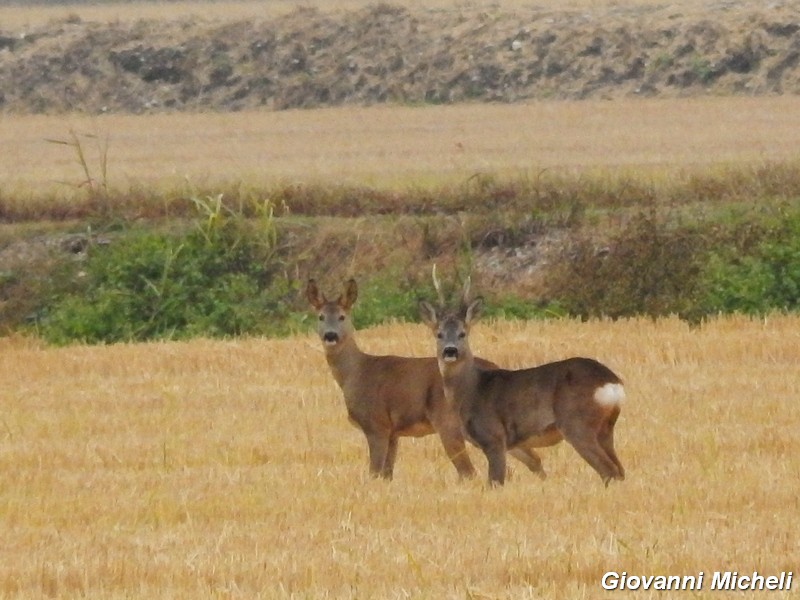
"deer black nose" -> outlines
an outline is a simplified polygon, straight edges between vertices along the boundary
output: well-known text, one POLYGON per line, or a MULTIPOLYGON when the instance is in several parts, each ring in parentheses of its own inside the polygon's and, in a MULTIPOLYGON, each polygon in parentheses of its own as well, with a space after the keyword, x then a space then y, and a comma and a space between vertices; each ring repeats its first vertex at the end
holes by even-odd
POLYGON ((339 337, 337 333, 332 331, 328 331, 323 333, 323 342, 330 344, 335 344, 339 342, 339 337))
POLYGON ((459 354, 458 349, 454 346, 446 346, 442 351, 442 358, 448 361, 454 360, 458 359, 459 354))

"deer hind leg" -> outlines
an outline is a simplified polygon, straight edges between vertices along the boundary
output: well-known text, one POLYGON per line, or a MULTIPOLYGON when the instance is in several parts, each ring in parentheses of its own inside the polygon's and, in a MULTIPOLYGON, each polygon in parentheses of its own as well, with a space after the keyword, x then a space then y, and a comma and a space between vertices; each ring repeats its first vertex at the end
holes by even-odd
POLYGON ((563 430, 564 437, 575 449, 595 470, 601 477, 607 486, 611 479, 624 480, 624 473, 610 455, 600 441, 600 436, 597 428, 587 424, 580 425, 568 427, 563 430))
POLYGON ((380 433, 370 433, 366 434, 369 451, 370 469, 370 475, 374 477, 380 477, 391 480, 392 476, 393 463, 396 456, 397 446, 397 440, 380 433), (387 473, 387 464, 389 467, 387 473))
POLYGON ((547 476, 542 464, 541 458, 532 447, 526 446, 519 446, 508 450, 508 453, 521 462, 532 472, 537 475, 540 479, 544 480, 547 476))
POLYGON ((617 456, 613 445, 614 433, 614 426, 620 411, 616 410, 605 423, 603 423, 598 434, 598 442, 618 468, 620 476, 618 479, 624 479, 625 475, 625 470, 617 456))

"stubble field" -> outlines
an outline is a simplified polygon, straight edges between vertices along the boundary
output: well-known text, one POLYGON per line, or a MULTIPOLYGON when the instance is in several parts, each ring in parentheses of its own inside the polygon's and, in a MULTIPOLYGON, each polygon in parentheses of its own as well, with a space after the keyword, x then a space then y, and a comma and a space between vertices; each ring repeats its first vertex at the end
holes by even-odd
POLYGON ((86 201, 86 178, 74 147, 52 141, 72 142, 71 132, 76 133, 92 178, 124 197, 132 190, 157 190, 163 194, 231 184, 264 189, 281 182, 323 183, 330 182, 403 189, 463 182, 478 173, 537 178, 543 172, 625 174, 638 179, 668 181, 722 166, 738 168, 770 163, 796 163, 800 135, 800 100, 793 95, 768 98, 703 98, 531 103, 510 105, 461 105, 437 107, 350 107, 297 111, 206 114, 80 116, 8 115, 0 118, 0 179, 5 203, 48 206, 86 201))
MULTIPOLYGON (((581 354, 601 359, 624 378, 628 397, 616 430, 616 445, 629 479, 606 489, 592 470, 565 444, 541 452, 550 478, 545 483, 519 468, 504 489, 488 489, 484 459, 471 447, 481 479, 460 483, 435 437, 402 441, 394 482, 369 479, 364 437, 347 423, 343 402, 315 337, 48 348, 26 337, 0 337, 0 598, 379 598, 562 599, 630 596, 630 592, 604 592, 600 580, 609 571, 645 576, 706 574, 703 592, 637 592, 636 597, 742 597, 709 589, 714 570, 777 575, 800 566, 798 396, 800 392, 800 318, 776 316, 761 321, 727 316, 693 329, 676 319, 480 323, 472 336, 475 352, 512 369, 581 354)), ((776 96, 439 106, 347 107, 310 111, 132 115, 0 115, 0 185, 5 203, 74 203, 86 198, 85 178, 71 146, 50 142, 80 135, 92 176, 102 180, 103 151, 107 150, 107 182, 114 190, 207 187, 234 181, 253 187, 278 181, 331 181, 391 187, 437 185, 483 172, 537 175, 546 169, 582 174, 596 170, 665 180, 724 166, 796 161, 800 127, 797 97, 776 96)), ((394 323, 358 333, 364 351, 429 356, 434 344, 423 326, 394 323)), ((26 8, 4 7, 6 28, 70 18, 138 20, 140 5, 105 7, 57 7, 33 15, 26 8)), ((178 3, 149 5, 151 18, 173 18, 187 7, 178 3)), ((198 4, 212 17, 232 10, 227 4, 198 4)), ((575 0, 575 9, 626 4, 575 0)), ((275 2, 276 10, 293 11, 294 2, 275 2)), ((10 239, 19 223, 0 229, 10 239)), ((691 11, 698 3, 685 0, 680 10, 691 11)), ((789 598, 791 592, 773 592, 769 598, 789 598)))
MULTIPOLYGON (((629 393, 617 430, 617 447, 629 479, 605 489, 596 474, 565 444, 542 452, 549 478, 544 483, 518 468, 505 488, 492 490, 485 485, 485 462, 471 449, 482 479, 460 483, 434 437, 402 442, 394 481, 388 483, 367 478, 364 437, 347 423, 343 403, 314 337, 47 349, 22 338, 1 339, 0 504, 4 538, 0 551, 0 596, 9 598, 72 597, 117 598, 567 598, 626 597, 630 592, 604 593, 600 580, 609 570, 640 575, 706 575, 705 590, 694 597, 732 598, 734 593, 708 591, 713 571, 778 574, 800 565, 797 482, 800 475, 797 400, 800 389, 800 320, 793 316, 764 319, 724 318, 694 330, 678 320, 598 322, 484 322, 475 327, 473 347, 481 355, 515 368, 577 354, 597 357, 623 376, 629 393)), ((361 347, 374 353, 429 355, 432 343, 424 326, 396 324, 360 332, 361 347)), ((788 592, 773 592, 771 598, 790 597, 788 592)))

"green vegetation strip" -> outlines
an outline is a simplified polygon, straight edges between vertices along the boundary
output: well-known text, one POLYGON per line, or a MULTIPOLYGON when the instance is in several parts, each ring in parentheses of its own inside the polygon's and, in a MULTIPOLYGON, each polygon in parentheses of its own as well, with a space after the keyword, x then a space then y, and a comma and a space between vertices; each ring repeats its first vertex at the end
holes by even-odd
POLYGON ((291 186, 259 191, 231 188, 204 195, 195 190, 166 202, 144 193, 145 201, 117 197, 104 187, 85 190, 84 202, 23 216, 19 204, 0 203, 5 222, 0 239, 0 332, 30 331, 56 344, 256 335, 281 336, 311 328, 301 291, 306 278, 313 275, 335 290, 346 276, 358 276, 363 294, 356 315, 359 328, 390 319, 416 320, 416 299, 431 296, 430 265, 439 263, 454 283, 471 271, 477 283, 493 279, 481 258, 497 256, 507 284, 483 286, 491 314, 507 318, 660 316, 675 314, 696 324, 711 314, 734 312, 754 314, 800 310, 800 169, 795 165, 778 164, 666 178, 544 174, 537 178, 507 179, 479 174, 457 186, 439 189, 392 191, 364 188, 291 186), (547 261, 534 262, 535 284, 501 257, 535 247, 547 238, 559 240, 547 261), (38 225, 22 224, 22 217, 38 220, 38 225))

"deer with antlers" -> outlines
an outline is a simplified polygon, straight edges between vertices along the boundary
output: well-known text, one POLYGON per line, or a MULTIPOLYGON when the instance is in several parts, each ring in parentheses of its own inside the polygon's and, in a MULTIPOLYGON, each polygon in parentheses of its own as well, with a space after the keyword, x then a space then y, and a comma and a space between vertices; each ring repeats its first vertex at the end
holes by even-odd
MULTIPOLYGON (((317 312, 319 321, 318 330, 324 349, 327 362, 336 381, 343 393, 350 421, 362 431, 368 440, 370 475, 392 479, 399 438, 405 436, 419 437, 437 432, 447 454, 461 477, 474 477, 475 470, 466 451, 462 426, 457 413, 445 400, 436 359, 392 356, 374 356, 361 351, 356 342, 350 312, 357 299, 358 289, 355 280, 351 279, 345 285, 344 293, 334 300, 327 299, 320 291, 315 281, 310 279, 306 291, 307 300, 317 312)), ((475 359, 482 368, 492 368, 491 362, 475 359)))
POLYGON ((541 461, 534 449, 554 445, 565 439, 593 467, 607 485, 612 480, 624 480, 625 471, 614 450, 614 429, 625 395, 622 381, 606 366, 593 359, 577 357, 520 370, 486 369, 476 362, 469 345, 470 327, 480 314, 483 303, 482 297, 469 301, 469 278, 464 288, 459 309, 447 310, 434 269, 434 283, 441 305, 437 308, 425 301, 420 301, 421 316, 436 336, 438 362, 447 401, 457 407, 469 439, 481 449, 489 462, 489 485, 503 485, 506 474, 506 452, 510 449, 522 450, 530 459, 530 469, 545 477, 541 461))
MULTIPOLYGON (((358 286, 353 278, 346 283, 343 294, 332 300, 322 294, 312 278, 308 282, 306 293, 309 303, 318 313, 318 330, 331 371, 344 396, 349 418, 366 436, 369 450, 370 474, 391 480, 400 436, 419 437, 437 432, 448 456, 461 478, 471 478, 476 473, 466 451, 463 427, 457 410, 445 397, 436 357, 370 356, 359 349, 350 315, 358 295, 358 286)), ((533 471, 537 471, 540 465, 537 457, 524 448, 508 451, 533 471)), ((498 365, 475 356, 474 363, 481 369, 495 369, 498 365)))

